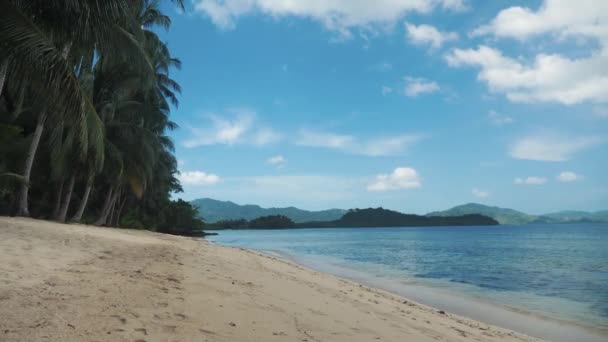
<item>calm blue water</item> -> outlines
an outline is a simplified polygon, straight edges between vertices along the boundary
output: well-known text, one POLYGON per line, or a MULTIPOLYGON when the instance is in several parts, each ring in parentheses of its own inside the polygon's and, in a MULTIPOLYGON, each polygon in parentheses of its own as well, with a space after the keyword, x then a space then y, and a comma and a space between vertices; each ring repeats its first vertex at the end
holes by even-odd
POLYGON ((352 270, 372 277, 437 288, 546 317, 570 321, 604 329, 608 328, 608 224, 571 224, 567 225, 543 225, 476 227, 395 228, 319 229, 243 231, 222 231, 210 240, 217 243, 279 253, 313 265, 333 266, 352 270))

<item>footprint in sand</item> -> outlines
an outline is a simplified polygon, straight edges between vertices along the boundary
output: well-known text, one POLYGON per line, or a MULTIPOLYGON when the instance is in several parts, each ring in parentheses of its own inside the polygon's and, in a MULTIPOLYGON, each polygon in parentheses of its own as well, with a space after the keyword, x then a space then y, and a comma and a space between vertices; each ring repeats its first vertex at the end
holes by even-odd
POLYGON ((141 333, 144 335, 147 335, 147 329, 143 328, 136 328, 138 329, 134 329, 134 331, 141 333))
POLYGON ((111 317, 117 318, 122 324, 126 324, 127 320, 124 318, 118 315, 112 315, 111 317))

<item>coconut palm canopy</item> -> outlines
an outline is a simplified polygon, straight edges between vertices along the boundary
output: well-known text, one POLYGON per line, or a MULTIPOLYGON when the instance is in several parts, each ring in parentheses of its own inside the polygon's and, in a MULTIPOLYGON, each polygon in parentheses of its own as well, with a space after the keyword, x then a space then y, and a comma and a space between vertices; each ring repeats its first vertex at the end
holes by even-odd
MULTIPOLYGON (((154 228, 169 231, 200 228, 202 223, 195 219, 196 213, 185 201, 170 201, 171 193, 182 191, 177 177, 177 163, 173 153, 173 143, 167 134, 178 126, 170 120, 171 109, 177 106, 181 86, 171 78, 171 71, 181 67, 181 62, 172 55, 166 43, 157 36, 157 30, 169 30, 171 19, 161 12, 159 0, 0 0, 0 85, 0 213, 115 226, 154 228), (180 223, 175 222, 175 211, 185 214, 180 223)), ((174 5, 184 8, 182 0, 173 0, 174 5)))

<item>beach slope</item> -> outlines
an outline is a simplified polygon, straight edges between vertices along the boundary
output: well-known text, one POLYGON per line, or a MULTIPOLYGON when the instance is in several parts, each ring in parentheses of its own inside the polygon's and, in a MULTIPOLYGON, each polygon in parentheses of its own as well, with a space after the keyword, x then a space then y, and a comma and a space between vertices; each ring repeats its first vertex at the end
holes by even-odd
POLYGON ((0 341, 311 341, 535 341, 532 338, 479 322, 444 313, 388 293, 307 269, 294 264, 250 251, 213 245, 199 239, 177 237, 142 231, 109 229, 78 225, 67 225, 23 218, 0 218, 0 341))

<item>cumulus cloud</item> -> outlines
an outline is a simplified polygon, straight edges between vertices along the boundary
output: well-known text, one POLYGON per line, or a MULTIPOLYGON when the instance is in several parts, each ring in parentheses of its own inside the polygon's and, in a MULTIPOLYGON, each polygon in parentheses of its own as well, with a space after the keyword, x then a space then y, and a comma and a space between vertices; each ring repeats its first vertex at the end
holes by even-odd
POLYGON ((308 18, 323 24, 326 29, 337 32, 341 35, 349 37, 352 35, 352 29, 358 28, 368 30, 378 27, 382 28, 393 25, 407 14, 413 12, 428 13, 435 8, 440 7, 451 10, 463 10, 466 5, 464 0, 378 0, 374 1, 360 0, 320 0, 298 1, 272 0, 194 0, 194 10, 208 16, 214 24, 224 29, 234 28, 239 17, 254 14, 264 14, 274 18, 297 17, 308 18))
POLYGON ((383 156, 398 155, 403 153, 422 138, 418 135, 409 134, 368 139, 360 139, 350 135, 345 135, 333 133, 303 129, 300 132, 295 145, 311 147, 327 148, 349 153, 370 156, 383 156))
POLYGON ((537 136, 530 136, 519 139, 511 146, 509 153, 513 158, 520 159, 543 161, 551 161, 556 162, 569 160, 575 154, 583 150, 599 144, 603 141, 601 138, 592 136, 586 137, 569 137, 553 135, 541 135, 537 136))
POLYGON ((217 175, 204 172, 200 171, 186 171, 180 173, 177 177, 182 184, 188 185, 207 186, 215 184, 220 181, 220 177, 217 175))
POLYGON ((256 120, 256 113, 248 109, 228 109, 226 115, 221 116, 216 114, 209 114, 205 116, 209 120, 203 127, 189 127, 192 137, 184 141, 183 146, 190 148, 212 145, 231 145, 240 144, 265 145, 279 141, 282 136, 271 128, 260 125, 256 120))
POLYGON ((488 115, 488 118, 493 125, 501 126, 502 125, 510 124, 514 122, 513 118, 509 116, 503 115, 493 110, 491 110, 488 115))
POLYGON ((283 156, 282 155, 278 155, 273 157, 272 157, 267 160, 267 163, 275 166, 280 169, 284 167, 287 163, 287 159, 283 156))
POLYGON ((532 63, 526 63, 503 55, 500 50, 482 45, 475 49, 454 49, 444 57, 451 67, 474 66, 480 69, 477 78, 488 85, 491 91, 506 94, 507 98, 514 102, 555 102, 570 105, 586 102, 601 103, 608 102, 608 54, 596 53, 586 58, 572 59, 556 54, 538 54, 532 63))
POLYGON ((440 90, 439 85, 433 81, 427 80, 423 78, 405 77, 406 85, 404 90, 404 94, 409 97, 416 97, 423 94, 427 94, 435 92, 440 90))
POLYGON ((560 38, 573 36, 594 37, 608 44, 608 2, 593 0, 544 0, 539 9, 535 10, 525 7, 515 6, 504 9, 488 24, 482 26, 473 31, 471 35, 484 35, 491 34, 498 37, 505 37, 523 40, 543 34, 553 34, 560 38))
POLYGON ((472 188, 472 193, 475 197, 482 198, 486 198, 490 196, 490 194, 488 191, 480 190, 476 188, 474 188, 473 190, 472 188))
POLYGON ((472 32, 472 36, 491 35, 497 38, 512 38, 523 42, 541 35, 549 35, 558 40, 569 38, 588 40, 593 44, 582 43, 580 50, 585 54, 576 54, 581 57, 572 58, 556 53, 539 53, 533 59, 507 57, 500 50, 481 45, 476 49, 455 49, 445 57, 448 64, 455 67, 466 66, 474 66, 480 69, 478 79, 486 83, 492 91, 506 94, 507 98, 515 102, 554 102, 570 105, 587 102, 594 103, 608 103, 608 1, 586 0, 577 1, 565 0, 544 0, 537 10, 518 6, 510 7, 501 11, 491 22, 478 28, 472 32))
POLYGON ((368 185, 367 189, 370 191, 383 191, 418 188, 423 184, 420 177, 415 169, 408 167, 399 167, 389 174, 383 174, 377 175, 373 181, 368 185))
POLYGON ((445 42, 453 41, 458 39, 458 34, 454 32, 442 32, 433 26, 424 24, 420 25, 416 25, 408 23, 406 23, 405 26, 408 38, 411 43, 418 45, 425 45, 427 44, 436 49, 441 47, 445 42))
POLYGON ((393 88, 388 86, 383 86, 381 90, 382 95, 387 95, 393 92, 393 88))
POLYGON ((543 177, 529 176, 530 177, 523 178, 519 178, 519 177, 514 179, 514 184, 519 185, 541 185, 546 183, 547 179, 543 177))
POLYGON ((582 176, 570 171, 564 171, 557 175, 556 179, 561 182, 573 182, 578 181, 582 179, 582 176))

